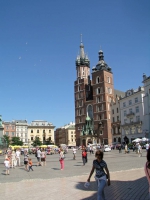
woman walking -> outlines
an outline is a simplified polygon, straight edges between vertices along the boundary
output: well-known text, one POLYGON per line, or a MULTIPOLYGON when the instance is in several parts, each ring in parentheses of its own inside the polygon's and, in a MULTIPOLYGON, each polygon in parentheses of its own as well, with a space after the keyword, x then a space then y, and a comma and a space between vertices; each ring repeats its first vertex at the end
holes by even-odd
POLYGON ((144 168, 145 172, 149 185, 149 200, 150 198, 150 149, 148 149, 147 154, 147 161, 144 168))
POLYGON ((65 157, 62 149, 60 149, 59 158, 60 163, 61 167, 61 170, 64 170, 64 159, 65 157))
POLYGON ((95 154, 96 159, 93 162, 93 166, 88 179, 87 181, 90 182, 90 179, 92 175, 94 172, 94 170, 96 170, 95 179, 97 181, 98 189, 97 196, 97 200, 105 200, 104 189, 106 185, 107 181, 108 178, 108 187, 110 184, 110 177, 109 170, 108 170, 106 162, 103 159, 103 152, 101 150, 97 150, 95 154), (106 170, 106 174, 105 172, 106 170))
POLYGON ((84 166, 87 161, 87 153, 85 149, 82 151, 82 155, 83 165, 84 166))
POLYGON ((44 166, 42 165, 46 166, 46 152, 43 150, 42 149, 41 156, 41 166, 44 166))

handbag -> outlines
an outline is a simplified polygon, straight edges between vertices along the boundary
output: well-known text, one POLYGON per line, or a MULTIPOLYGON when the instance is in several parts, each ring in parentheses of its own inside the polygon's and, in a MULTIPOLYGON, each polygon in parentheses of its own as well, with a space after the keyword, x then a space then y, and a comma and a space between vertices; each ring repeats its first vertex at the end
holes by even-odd
POLYGON ((99 165, 106 176, 106 179, 108 179, 108 175, 104 170, 100 164, 99 165))

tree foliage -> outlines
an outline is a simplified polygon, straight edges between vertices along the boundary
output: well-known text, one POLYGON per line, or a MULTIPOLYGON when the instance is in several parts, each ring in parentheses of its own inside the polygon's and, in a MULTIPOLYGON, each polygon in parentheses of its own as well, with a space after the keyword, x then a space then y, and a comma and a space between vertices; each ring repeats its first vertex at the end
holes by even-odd
POLYGON ((35 141, 34 139, 32 144, 34 147, 42 145, 42 143, 38 137, 35 137, 35 141))
POLYGON ((20 137, 12 137, 11 144, 13 146, 17 145, 22 146, 23 144, 23 143, 20 139, 20 137))
POLYGON ((11 141, 9 136, 5 135, 3 135, 4 142, 8 147, 11 141))

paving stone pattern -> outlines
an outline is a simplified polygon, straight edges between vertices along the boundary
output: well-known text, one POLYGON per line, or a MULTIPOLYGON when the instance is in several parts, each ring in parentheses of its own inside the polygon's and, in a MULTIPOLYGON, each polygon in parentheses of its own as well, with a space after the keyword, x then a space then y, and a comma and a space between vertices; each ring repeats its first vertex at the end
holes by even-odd
MULTIPOLYGON (((76 161, 72 160, 72 150, 66 155, 65 164, 65 170, 61 171, 60 169, 60 165, 58 161, 58 155, 47 156, 47 167, 38 167, 34 166, 34 171, 28 172, 24 171, 24 166, 19 167, 10 170, 10 175, 4 175, 3 156, 0 157, 0 200, 31 200, 29 199, 36 200, 46 199, 53 200, 96 200, 97 186, 93 176, 89 187, 87 190, 84 186, 90 172, 92 165, 92 160, 94 159, 94 155, 88 155, 88 163, 84 166, 82 166, 81 153, 80 151, 77 152, 77 156, 76 161)), ((129 154, 118 154, 118 151, 111 151, 113 152, 105 153, 104 159, 108 164, 111 176, 111 186, 105 188, 105 192, 106 200, 148 200, 148 183, 144 171, 144 164, 146 160, 146 152, 143 153, 143 157, 139 158, 136 154, 132 152, 129 154)), ((32 157, 34 165, 36 165, 36 159, 33 154, 32 157)), ((23 161, 23 155, 22 158, 23 161)))

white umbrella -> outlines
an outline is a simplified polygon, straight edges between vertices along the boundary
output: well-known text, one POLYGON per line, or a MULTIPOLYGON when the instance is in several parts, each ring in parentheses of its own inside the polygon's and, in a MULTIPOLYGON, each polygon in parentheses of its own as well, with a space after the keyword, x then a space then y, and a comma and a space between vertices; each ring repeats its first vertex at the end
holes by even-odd
POLYGON ((137 143, 143 140, 139 138, 136 138, 136 139, 131 142, 136 142, 137 143))
POLYGON ((145 137, 143 138, 142 139, 143 142, 150 140, 145 137))

